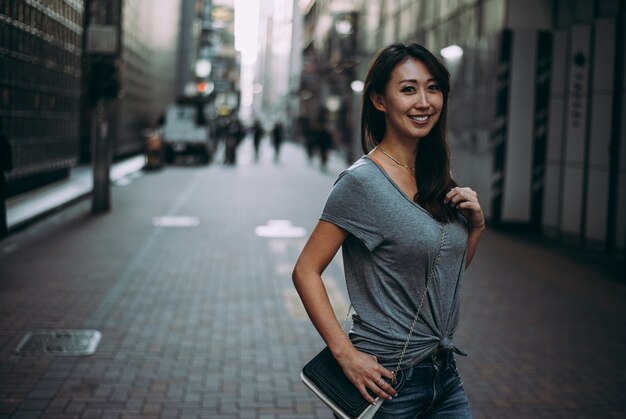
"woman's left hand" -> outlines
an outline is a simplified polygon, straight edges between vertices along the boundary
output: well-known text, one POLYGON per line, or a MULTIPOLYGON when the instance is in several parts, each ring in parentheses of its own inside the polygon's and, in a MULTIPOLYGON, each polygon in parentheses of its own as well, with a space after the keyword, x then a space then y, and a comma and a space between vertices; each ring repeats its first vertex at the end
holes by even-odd
POLYGON ((469 221, 470 229, 483 229, 485 226, 485 218, 476 193, 475 191, 468 187, 455 187, 448 192, 445 197, 444 204, 452 206, 458 209, 465 217, 469 221))

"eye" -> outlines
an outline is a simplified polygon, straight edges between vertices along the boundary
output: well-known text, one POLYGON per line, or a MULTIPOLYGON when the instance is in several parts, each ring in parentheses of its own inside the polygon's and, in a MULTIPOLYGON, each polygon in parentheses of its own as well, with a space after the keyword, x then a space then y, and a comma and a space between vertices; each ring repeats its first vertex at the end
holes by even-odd
POLYGON ((414 93, 416 90, 414 86, 408 85, 403 87, 402 86, 401 92, 406 93, 414 93))
POLYGON ((438 84, 434 83, 428 86, 429 91, 431 91, 435 92, 440 90, 440 88, 438 84))

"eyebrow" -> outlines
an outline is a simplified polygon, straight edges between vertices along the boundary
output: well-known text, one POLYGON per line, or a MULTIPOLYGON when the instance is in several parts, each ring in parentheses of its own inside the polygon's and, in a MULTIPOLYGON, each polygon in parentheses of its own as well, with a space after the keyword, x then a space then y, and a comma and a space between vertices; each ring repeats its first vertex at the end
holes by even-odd
MULTIPOLYGON (((398 84, 403 84, 401 83, 409 82, 417 84, 419 82, 415 79, 406 79, 398 82, 398 84)), ((437 80, 433 78, 430 78, 425 81, 427 82, 437 82, 437 80)))

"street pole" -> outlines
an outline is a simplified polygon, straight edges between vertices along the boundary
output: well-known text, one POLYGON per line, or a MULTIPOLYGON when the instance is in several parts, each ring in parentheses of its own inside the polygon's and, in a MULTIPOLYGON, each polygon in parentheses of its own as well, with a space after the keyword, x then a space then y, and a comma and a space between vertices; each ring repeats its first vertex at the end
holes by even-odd
POLYGON ((117 99, 121 86, 118 62, 120 56, 121 44, 121 0, 112 1, 106 0, 87 0, 86 9, 87 16, 98 16, 92 21, 88 19, 86 27, 86 52, 88 56, 88 92, 91 102, 96 106, 92 109, 91 130, 93 187, 92 192, 92 214, 100 214, 111 210, 110 171, 112 152, 111 139, 108 134, 107 108, 105 104, 117 99))
POLYGON ((92 156, 93 189, 92 196, 92 214, 98 214, 110 211, 110 177, 111 155, 111 148, 107 136, 107 124, 104 113, 104 99, 98 99, 93 119, 92 140, 93 147, 92 156))

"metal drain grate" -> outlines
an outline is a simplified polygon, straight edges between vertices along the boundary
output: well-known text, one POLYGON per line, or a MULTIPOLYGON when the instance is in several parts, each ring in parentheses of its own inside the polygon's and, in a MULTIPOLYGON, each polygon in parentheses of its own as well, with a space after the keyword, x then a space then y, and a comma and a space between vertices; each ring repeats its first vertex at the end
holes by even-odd
POLYGON ((101 339, 101 333, 96 330, 40 330, 28 332, 17 347, 16 352, 21 355, 44 355, 48 354, 53 355, 76 356, 90 355, 95 352, 101 339))

